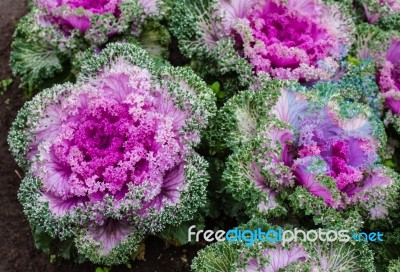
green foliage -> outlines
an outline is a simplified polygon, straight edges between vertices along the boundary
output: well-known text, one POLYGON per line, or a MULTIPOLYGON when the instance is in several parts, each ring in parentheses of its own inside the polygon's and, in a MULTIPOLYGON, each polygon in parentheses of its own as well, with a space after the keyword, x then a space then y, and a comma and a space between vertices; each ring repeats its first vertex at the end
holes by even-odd
POLYGON ((380 118, 383 110, 383 101, 379 95, 379 89, 376 80, 375 62, 370 59, 360 60, 348 56, 349 61, 346 66, 346 71, 342 78, 339 80, 338 85, 339 92, 342 98, 348 100, 369 105, 372 111, 377 118, 380 118))
POLYGON ((400 13, 395 13, 397 14, 391 14, 383 16, 381 18, 378 24, 378 26, 387 31, 394 30, 399 31, 400 27, 400 13))
POLYGON ((214 20, 218 20, 218 18, 213 18, 213 3, 217 2, 214 0, 176 0, 173 8, 173 12, 171 20, 171 30, 176 37, 181 41, 180 48, 184 54, 188 57, 207 55, 208 48, 202 44, 200 40, 205 38, 206 32, 201 27, 202 24, 207 24, 214 20))
POLYGON ((390 263, 387 269, 389 269, 386 271, 391 272, 396 272, 400 271, 400 259, 397 259, 390 261, 390 263))
POLYGON ((388 111, 385 116, 385 123, 387 124, 391 124, 398 134, 400 134, 400 115, 394 114, 390 111, 388 111))
POLYGON ((36 248, 41 250, 45 252, 45 253, 49 253, 51 245, 54 239, 50 236, 40 227, 36 227, 34 228, 33 229, 33 236, 35 243, 36 248))
POLYGON ((291 84, 289 82, 272 80, 274 81, 261 82, 260 90, 251 90, 242 92, 230 99, 218 113, 217 118, 214 123, 214 128, 211 132, 216 134, 211 134, 210 137, 211 142, 215 145, 220 145, 228 147, 234 150, 237 148, 253 139, 257 131, 265 125, 269 121, 269 112, 275 104, 280 95, 280 89, 291 84))
MULTIPOLYGON (((203 218, 196 218, 199 220, 193 220, 186 222, 183 223, 177 226, 173 226, 171 225, 166 227, 160 234, 160 236, 168 241, 169 241, 176 245, 184 245, 188 243, 188 230, 192 225, 196 225, 196 229, 204 229, 205 226, 203 218)), ((191 243, 195 243, 195 241, 191 241, 191 243)))
POLYGON ((360 230, 363 224, 363 220, 360 214, 357 210, 338 211, 333 208, 328 208, 324 202, 324 200, 311 194, 303 187, 298 186, 293 190, 282 192, 282 198, 289 201, 293 214, 303 214, 307 216, 312 215, 313 222, 314 226, 322 226, 334 229, 346 229, 355 232, 360 230))
POLYGON ((2 86, 3 90, 3 92, 0 92, 0 94, 3 94, 6 90, 7 92, 7 90, 13 82, 14 81, 10 78, 6 78, 6 79, 1 80, 1 84, 0 85, 2 86))
POLYGON ((29 95, 34 91, 51 86, 45 84, 52 78, 56 83, 62 83, 70 79, 70 75, 79 71, 79 65, 74 65, 71 71, 70 63, 79 64, 78 58, 86 50, 100 50, 108 43, 122 41, 136 43, 140 40, 142 47, 148 50, 151 54, 167 57, 169 44, 171 39, 168 29, 161 24, 165 7, 159 2, 155 13, 149 16, 144 14, 143 6, 139 0, 122 1, 119 8, 120 14, 116 17, 110 13, 102 14, 95 14, 90 18, 91 25, 84 34, 76 29, 72 30, 66 35, 58 24, 44 23, 39 19, 48 15, 33 2, 30 12, 20 20, 14 34, 10 64, 14 75, 21 77, 21 87, 27 90, 29 95), (113 36, 108 35, 114 30, 118 30, 113 36))
POLYGON ((367 58, 369 58, 375 61, 380 60, 383 56, 382 52, 386 51, 389 45, 389 41, 393 38, 400 37, 400 33, 396 30, 392 30, 392 29, 385 31, 378 26, 366 23, 361 23, 356 26, 356 41, 351 52, 351 55, 358 58, 362 57, 365 58, 365 54, 368 54, 367 58))
MULTIPOLYGON (((280 267, 280 271, 294 272, 303 271, 344 271, 348 272, 353 271, 372 272, 376 271, 373 265, 373 253, 369 248, 367 243, 351 241, 344 243, 338 241, 334 242, 320 241, 309 242, 300 240, 296 243, 290 243, 283 245, 282 243, 264 242, 259 241, 248 247, 245 242, 241 241, 230 242, 226 241, 218 242, 210 245, 199 252, 197 257, 193 260, 192 267, 193 271, 198 272, 215 271, 222 272, 247 271, 250 262, 251 266, 254 271, 265 271, 276 268, 276 266, 280 267), (305 254, 306 258, 297 259, 292 259, 291 263, 281 266, 290 258, 288 253, 293 247, 297 247, 297 254, 305 254), (274 255, 272 267, 268 265, 271 264, 270 254, 274 255)), ((276 230, 280 227, 269 224, 265 219, 255 217, 245 224, 239 226, 238 229, 242 230, 256 230, 260 228, 264 233, 270 230, 276 230)), ((287 225, 283 225, 282 230, 293 230, 293 226, 287 225)))
POLYGON ((392 272, 397 270, 393 270, 396 266, 398 262, 391 263, 391 259, 392 260, 400 259, 400 229, 397 228, 393 231, 384 232, 384 243, 375 243, 371 244, 371 247, 375 253, 376 267, 377 265, 378 270, 382 271, 387 269, 390 271, 388 267, 392 266, 392 272))
POLYGON ((96 272, 110 272, 110 269, 107 267, 97 267, 95 271, 96 272))
POLYGON ((274 194, 267 190, 263 190, 258 186, 263 186, 259 182, 264 184, 268 182, 267 178, 263 177, 261 173, 261 168, 257 161, 257 156, 255 152, 260 147, 247 144, 228 158, 226 171, 224 171, 223 178, 227 185, 226 186, 227 191, 232 195, 234 199, 245 205, 245 212, 250 217, 257 215, 268 217, 278 217, 286 214, 286 208, 281 205, 279 200, 275 198, 274 194))
POLYGON ((155 18, 150 17, 146 21, 144 25, 141 33, 139 37, 139 41, 142 48, 144 49, 152 55, 168 58, 168 47, 171 41, 171 37, 169 32, 167 28, 160 23, 160 21, 155 18))
POLYGON ((59 257, 66 259, 73 259, 78 262, 83 262, 83 257, 78 254, 75 245, 74 247, 73 239, 60 240, 56 238, 51 237, 48 233, 46 233, 44 228, 39 226, 37 227, 33 227, 32 230, 33 236, 35 243, 36 248, 50 255, 50 261, 53 262, 59 257))
POLYGON ((239 258, 239 254, 233 245, 226 241, 224 242, 218 242, 213 244, 198 252, 198 256, 194 259, 191 267, 194 272, 230 272, 235 271, 234 265, 235 261, 239 258))
POLYGON ((224 91, 222 91, 221 86, 221 84, 217 81, 215 82, 210 86, 209 86, 213 91, 217 97, 217 98, 221 99, 225 98, 226 95, 224 91))
POLYGON ((171 15, 170 26, 171 32, 178 38, 180 51, 188 58, 192 58, 192 68, 200 75, 204 78, 212 76, 219 77, 215 78, 222 83, 233 82, 234 89, 247 88, 254 80, 253 73, 253 69, 246 59, 242 58, 235 49, 235 41, 229 38, 221 26, 222 18, 215 10, 218 1, 214 0, 176 0, 173 6, 171 15), (210 34, 210 27, 212 29, 210 34))
MULTIPOLYGON (((56 37, 51 35, 52 28, 42 29, 36 21, 39 16, 39 12, 37 8, 33 7, 31 11, 20 20, 13 36, 12 50, 10 60, 10 65, 15 76, 21 77, 21 87, 30 91, 38 89, 51 78, 56 76, 65 70, 68 57, 67 51, 60 51, 56 45, 44 39, 46 35, 56 40, 56 37)), ((72 43, 64 44, 64 47, 73 48, 77 48, 82 45, 72 43)))
POLYGON ((46 79, 50 78, 63 71, 63 67, 64 57, 54 48, 44 42, 34 41, 27 39, 16 37, 12 45, 13 50, 11 54, 11 58, 10 63, 14 74, 21 77, 21 87, 31 89, 38 88, 46 79))

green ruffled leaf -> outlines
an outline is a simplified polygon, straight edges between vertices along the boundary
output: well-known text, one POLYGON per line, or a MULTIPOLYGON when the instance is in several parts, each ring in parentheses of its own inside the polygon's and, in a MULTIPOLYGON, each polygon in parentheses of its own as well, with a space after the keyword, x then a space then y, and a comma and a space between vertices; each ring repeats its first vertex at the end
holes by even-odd
POLYGON ((63 58, 59 52, 54 48, 44 43, 35 42, 22 39, 24 38, 16 38, 13 43, 10 63, 14 74, 21 77, 21 87, 28 88, 28 89, 37 88, 45 79, 50 78, 63 71, 63 58))
POLYGON ((226 242, 219 242, 215 243, 200 251, 195 259, 194 259, 191 267, 194 272, 208 272, 212 271, 217 272, 232 272, 236 270, 233 265, 239 257, 239 254, 236 250, 234 245, 230 243, 225 241, 226 242))
MULTIPOLYGON (((188 221, 190 222, 185 222, 181 224, 178 226, 173 226, 171 225, 166 227, 160 234, 161 237, 172 242, 174 244, 179 245, 183 245, 188 243, 188 229, 193 225, 195 225, 197 230, 204 229, 205 225, 204 222, 188 221)), ((192 244, 196 241, 191 241, 192 244)))
POLYGON ((54 240, 54 238, 53 238, 45 232, 42 228, 38 227, 36 227, 33 231, 33 236, 35 243, 36 248, 43 251, 48 254, 50 251, 51 245, 54 240))

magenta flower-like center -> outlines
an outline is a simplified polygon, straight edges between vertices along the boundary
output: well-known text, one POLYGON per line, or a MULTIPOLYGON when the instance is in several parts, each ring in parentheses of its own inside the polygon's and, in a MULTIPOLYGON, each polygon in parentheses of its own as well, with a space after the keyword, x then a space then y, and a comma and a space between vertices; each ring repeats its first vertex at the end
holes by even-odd
MULTIPOLYGON (((370 112, 360 104, 344 101, 329 100, 329 102, 321 102, 325 99, 317 94, 318 100, 307 100, 305 93, 282 89, 281 95, 272 112, 277 118, 291 126, 292 138, 271 137, 279 133, 264 134, 267 136, 266 147, 273 147, 277 141, 283 146, 279 152, 281 158, 286 157, 285 150, 290 150, 292 158, 287 165, 286 171, 290 173, 297 185, 305 188, 310 194, 321 198, 327 206, 340 210, 344 209, 351 203, 355 203, 372 204, 370 210, 372 217, 381 217, 387 215, 387 210, 382 206, 363 202, 370 198, 370 193, 376 194, 373 188, 389 185, 392 181, 385 172, 384 168, 379 166, 380 160, 378 151, 382 142, 377 136, 379 135, 378 125, 369 119, 370 112)), ((280 131, 288 134, 288 129, 286 128, 280 131)), ((307 90, 307 95, 312 94, 307 90)), ((377 193, 382 192, 378 188, 377 193)), ((268 168, 264 169, 271 172, 268 168)))
POLYGON ((365 151, 361 147, 359 143, 353 145, 353 150, 350 150, 350 145, 349 141, 340 140, 333 143, 331 147, 332 154, 331 158, 327 158, 331 161, 331 167, 329 175, 335 179, 339 190, 345 191, 347 187, 361 181, 363 177, 361 172, 357 168, 350 166, 356 164, 356 162, 352 161, 350 157, 354 157, 358 156, 361 159, 365 157, 364 155, 365 151))
MULTIPOLYGON (((74 94, 69 102, 65 102, 63 110, 57 109, 58 106, 49 107, 48 116, 58 116, 56 127, 60 129, 54 133, 53 119, 43 121, 44 132, 41 139, 51 141, 48 152, 44 153, 43 162, 38 162, 38 169, 47 169, 43 172, 38 172, 45 182, 44 187, 47 193, 65 199, 76 197, 88 197, 91 202, 102 201, 105 195, 110 195, 117 199, 121 199, 129 190, 129 185, 151 187, 150 193, 147 197, 151 199, 165 191, 165 187, 175 180, 171 176, 181 179, 183 160, 185 153, 185 147, 179 132, 184 124, 185 114, 176 107, 165 89, 153 90, 148 75, 145 70, 131 70, 137 79, 136 85, 129 86, 129 77, 122 73, 116 73, 106 76, 98 83, 103 89, 94 88, 89 86, 83 86, 82 94, 74 94)), ((156 204, 161 207, 161 203, 156 204)))
POLYGON ((357 169, 354 165, 358 165, 358 160, 365 160, 365 151, 363 150, 360 142, 353 140, 354 144, 352 144, 347 140, 333 140, 331 139, 325 142, 318 141, 316 145, 310 146, 305 146, 300 149, 298 153, 301 158, 314 157, 318 157, 324 161, 324 163, 314 167, 314 169, 308 168, 308 173, 316 172, 321 173, 326 171, 327 175, 335 179, 338 189, 342 191, 346 191, 346 188, 362 180, 362 172, 357 169))
POLYGON ((253 35, 258 39, 264 42, 268 49, 265 53, 265 57, 269 59, 273 68, 278 67, 289 68, 293 69, 299 67, 300 63, 305 63, 311 65, 316 65, 318 60, 323 59, 331 53, 332 49, 332 38, 325 28, 317 24, 313 18, 309 18, 289 11, 285 6, 280 6, 272 1, 264 7, 265 8, 254 15, 251 20, 253 31, 253 35), (287 55, 282 53, 277 45, 292 48, 301 49, 301 53, 287 55))
MULTIPOLYGON (((65 167, 63 173, 70 173, 68 182, 73 193, 80 196, 95 194, 94 197, 107 193, 116 194, 126 189, 126 183, 140 184, 144 181, 150 181, 161 180, 166 172, 172 165, 149 163, 164 152, 163 145, 179 146, 178 140, 174 138, 174 132, 160 131, 165 123, 163 116, 142 116, 135 121, 130 113, 128 105, 112 103, 108 109, 99 104, 96 108, 84 109, 80 112, 81 119, 66 125, 66 130, 71 131, 72 135, 66 132, 67 137, 61 139, 51 147, 56 163, 65 167), (168 143, 157 140, 155 136, 165 133, 168 143)), ((171 161, 179 161, 180 153, 171 149, 168 155, 171 161)))
MULTIPOLYGON (((262 19, 263 23, 263 27, 259 29, 255 26, 253 20, 254 36, 263 41, 267 47, 277 43, 289 48, 297 48, 303 50, 308 57, 308 64, 315 65, 317 61, 327 56, 331 49, 332 45, 331 43, 332 39, 326 29, 318 25, 312 19, 300 15, 294 16, 283 6, 279 6, 275 3, 271 1, 269 5, 261 12, 256 20, 262 19)), ((304 56, 288 56, 280 55, 278 50, 267 53, 273 67, 285 67, 294 68, 298 67, 300 62, 304 60, 304 56)))
POLYGON ((129 161, 124 158, 124 154, 130 154, 134 153, 137 156, 157 151, 152 145, 155 129, 152 127, 145 127, 149 124, 138 122, 133 122, 129 115, 127 106, 115 105, 111 113, 109 109, 98 109, 96 117, 90 114, 85 114, 87 119, 82 121, 78 130, 75 131, 72 143, 69 140, 63 141, 60 147, 69 146, 66 156, 59 158, 62 163, 68 164, 68 161, 73 161, 73 170, 83 180, 87 180, 93 177, 97 177, 94 184, 85 184, 89 191, 100 191, 107 190, 113 192, 120 191, 127 182, 131 181, 139 184, 147 168, 148 171, 148 163, 145 158, 133 163, 132 170, 122 164, 129 161), (79 152, 79 156, 75 156, 74 152, 79 152))

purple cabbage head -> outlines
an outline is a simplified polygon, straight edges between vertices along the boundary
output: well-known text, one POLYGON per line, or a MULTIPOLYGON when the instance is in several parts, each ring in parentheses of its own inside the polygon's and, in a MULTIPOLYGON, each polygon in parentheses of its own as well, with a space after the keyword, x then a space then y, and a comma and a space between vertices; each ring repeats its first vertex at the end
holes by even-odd
POLYGON ((379 87, 382 94, 385 99, 387 107, 395 114, 400 114, 400 39, 392 39, 381 66, 377 77, 379 87))
MULTIPOLYGON (((219 0, 212 4, 210 12, 199 4, 195 3, 188 5, 186 0, 180 0, 177 5, 182 11, 174 15, 173 25, 172 29, 180 41, 181 49, 189 56, 203 54, 207 56, 215 54, 216 60, 220 66, 226 63, 235 63, 239 68, 238 74, 247 71, 248 66, 243 64, 244 59, 256 74, 267 73, 271 78, 288 79, 304 82, 331 79, 340 68, 340 62, 352 45, 354 27, 351 19, 334 4, 327 4, 319 0, 252 0, 248 1, 240 0, 219 0), (198 35, 194 36, 183 33, 185 18, 179 18, 188 13, 192 14, 197 21, 192 31, 198 35), (199 10, 207 10, 200 14, 199 10)), ((223 67, 222 69, 232 69, 232 67, 223 67)))
POLYGON ((120 12, 119 6, 122 0, 102 0, 98 1, 92 0, 59 0, 55 1, 41 0, 37 0, 38 6, 46 11, 50 15, 53 22, 59 24, 63 30, 67 32, 76 29, 84 33, 90 26, 92 17, 99 15, 109 14, 113 16, 118 16, 120 12))
POLYGON ((266 72, 275 78, 308 81, 331 78, 339 68, 339 61, 345 49, 351 42, 351 32, 343 18, 335 7, 326 5, 319 1, 309 0, 285 2, 269 0, 271 1, 261 1, 259 8, 255 6, 244 20, 238 20, 237 24, 233 26, 238 46, 243 47, 243 54, 255 68, 256 72, 266 72))
POLYGON ((349 100, 343 94, 340 85, 333 83, 318 83, 310 91, 299 85, 279 87, 274 84, 267 85, 257 92, 245 92, 231 99, 222 111, 226 123, 230 125, 227 138, 229 147, 233 150, 233 154, 229 157, 223 177, 227 184, 227 189, 235 199, 245 203, 245 212, 251 216, 259 216, 278 217, 292 209, 301 216, 312 214, 317 222, 331 226, 338 224, 345 224, 353 227, 359 223, 345 219, 349 214, 370 220, 384 219, 394 212, 399 191, 399 177, 395 172, 382 164, 381 155, 386 142, 386 136, 383 123, 374 114, 369 106, 349 100), (328 222, 325 218, 333 215, 337 218, 328 222))
POLYGON ((192 150, 200 141, 200 132, 206 125, 214 106, 212 92, 191 71, 173 68, 167 65, 156 65, 143 50, 130 45, 113 44, 85 64, 86 70, 76 84, 60 85, 42 92, 26 105, 19 115, 16 124, 22 121, 25 125, 23 129, 17 125, 10 135, 10 144, 17 158, 26 169, 27 174, 20 191, 20 199, 33 226, 45 225, 45 232, 54 237, 74 236, 79 251, 95 263, 121 263, 139 244, 143 235, 150 232, 159 232, 168 224, 176 224, 192 218, 197 209, 205 205, 206 162, 192 150), (18 138, 24 141, 22 150, 18 138))
MULTIPOLYGON (((385 171, 379 164, 379 151, 381 147, 379 136, 379 125, 371 117, 371 113, 348 103, 342 104, 331 101, 321 107, 309 102, 304 95, 284 89, 273 111, 274 115, 281 121, 289 124, 292 128, 292 137, 283 138, 280 142, 284 147, 281 158, 289 158, 285 151, 290 149, 292 161, 285 162, 286 165, 290 166, 296 183, 306 188, 309 193, 322 198, 327 205, 340 210, 351 204, 370 205, 370 218, 386 217, 388 211, 383 207, 392 203, 386 203, 379 189, 394 185, 394 181, 391 177, 386 175, 385 171), (329 184, 329 180, 334 183, 329 184)), ((267 132, 268 138, 271 133, 267 132)))
POLYGON ((140 32, 140 28, 143 21, 147 16, 154 14, 158 14, 158 7, 155 0, 101 0, 97 1, 93 0, 59 0, 55 1, 49 0, 36 0, 35 2, 39 11, 36 18, 42 27, 50 27, 45 37, 49 42, 53 42, 54 39, 58 40, 58 46, 62 49, 66 41, 75 35, 82 35, 87 40, 93 44, 100 45, 106 41, 108 37, 127 31, 130 28, 131 33, 136 35, 140 32))

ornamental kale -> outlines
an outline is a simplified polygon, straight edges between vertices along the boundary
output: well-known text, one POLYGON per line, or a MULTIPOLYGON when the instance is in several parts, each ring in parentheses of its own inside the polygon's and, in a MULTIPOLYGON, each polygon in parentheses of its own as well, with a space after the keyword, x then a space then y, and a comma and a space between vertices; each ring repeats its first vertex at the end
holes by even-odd
POLYGON ((207 58, 212 58, 218 66, 219 72, 225 73, 231 71, 236 71, 245 81, 254 71, 256 75, 266 74, 270 77, 280 79, 291 79, 306 82, 329 79, 335 76, 340 67, 340 63, 345 56, 353 41, 353 23, 349 16, 343 13, 336 4, 326 4, 318 0, 287 1, 275 0, 250 1, 234 0, 204 0, 200 1, 178 0, 176 4, 172 20, 172 31, 178 38, 180 47, 186 56, 199 58, 202 62, 207 58))
MULTIPOLYGON (((153 21, 162 19, 164 7, 155 0, 105 0, 99 1, 77 0, 61 0, 57 1, 41 0, 35 0, 32 6, 32 10, 20 21, 14 35, 13 50, 11 57, 11 66, 14 73, 22 78, 22 87, 38 88, 45 79, 52 78, 66 71, 67 66, 79 58, 79 53, 89 47, 95 52, 101 50, 107 42, 114 39, 136 41, 141 40, 141 36, 146 36, 143 31, 147 29, 149 24, 155 25, 153 21)), ((169 41, 169 35, 160 25, 158 34, 164 34, 160 39, 161 44, 165 46, 169 41)), ((73 69, 80 70, 77 64, 73 69)))
MULTIPOLYGON (((354 61, 364 63, 372 62, 375 66, 372 71, 375 75, 375 80, 379 91, 378 93, 384 105, 387 109, 386 115, 384 121, 385 125, 393 125, 396 130, 400 132, 400 120, 399 116, 400 110, 399 97, 399 84, 400 42, 400 33, 397 31, 385 31, 376 26, 365 24, 359 24, 357 30, 357 41, 354 54, 359 58, 354 61)), ((377 114, 379 112, 383 113, 384 108, 382 108, 375 102, 369 101, 370 106, 374 107, 377 114)), ((368 100, 377 94, 371 89, 370 95, 368 95, 368 100)), ((349 77, 355 79, 352 75, 349 77)))
POLYGON ((386 120, 387 123, 393 123, 395 128, 400 132, 400 38, 395 38, 391 40, 388 48, 383 60, 380 65, 377 76, 377 80, 383 97, 389 110, 386 120))
POLYGON ((365 248, 359 245, 351 245, 346 244, 325 242, 314 245, 293 245, 285 247, 278 245, 274 248, 261 249, 257 257, 250 258, 244 268, 236 270, 241 272, 248 271, 261 271, 265 272, 280 271, 284 268, 284 271, 368 271, 374 271, 372 262, 373 258, 372 252, 365 248), (369 260, 365 257, 369 256, 369 260), (363 266, 367 264, 369 266, 363 266))
POLYGON ((381 68, 378 72, 377 79, 380 89, 385 99, 387 105, 390 110, 395 114, 400 114, 400 50, 400 39, 393 39, 390 43, 387 51, 381 66, 381 68))
MULTIPOLYGON (((212 244, 199 252, 197 256, 193 261, 192 266, 193 271, 198 272, 218 271, 221 272, 239 272, 260 271, 264 272, 293 271, 357 271, 370 272, 375 271, 373 264, 373 253, 364 242, 349 242, 345 243, 336 241, 334 242, 307 242, 303 239, 299 237, 299 241, 287 244, 266 242, 258 242, 247 248, 244 242, 233 242, 223 241, 212 244)), ((264 223, 262 227, 263 231, 273 230, 278 228, 264 223)), ((252 229, 245 226, 253 225, 259 219, 254 219, 244 226, 239 227, 239 229, 252 229)))
POLYGON ((331 226, 338 224, 344 224, 349 227, 359 228, 362 224, 361 217, 368 221, 387 218, 389 213, 396 207, 399 188, 398 174, 381 164, 380 155, 386 143, 386 136, 382 122, 373 114, 368 106, 346 99, 340 84, 332 83, 319 83, 310 91, 298 85, 276 88, 276 84, 269 83, 257 92, 244 92, 231 99, 222 110, 221 114, 228 126, 222 130, 226 133, 227 145, 233 150, 233 154, 229 157, 224 175, 228 190, 235 199, 246 203, 246 213, 250 216, 258 215, 265 216, 281 216, 291 210, 301 215, 312 214, 316 223, 331 226))
POLYGON ((73 238, 78 251, 94 263, 117 264, 126 262, 133 251, 137 249, 144 236, 150 233, 159 233, 167 226, 175 226, 192 219, 195 213, 206 205, 207 162, 192 149, 200 142, 201 132, 215 111, 214 96, 204 83, 188 69, 172 67, 161 62, 155 62, 143 50, 129 44, 111 44, 99 55, 84 61, 81 74, 76 84, 57 85, 42 92, 22 108, 10 132, 9 139, 11 150, 19 163, 27 172, 19 192, 19 199, 33 228, 41 227, 48 235, 62 240, 73 238))
POLYGON ((33 232, 37 247, 47 252, 109 266, 125 263, 139 254, 148 235, 156 235, 176 245, 188 242, 187 229, 204 227, 207 215, 212 228, 225 228, 233 222, 249 222, 238 229, 274 228, 270 221, 287 229, 305 230, 323 228, 334 231, 348 230, 352 235, 361 231, 382 231, 386 239, 380 243, 367 243, 335 241, 256 242, 245 245, 243 241, 217 242, 200 251, 192 264, 193 271, 362 271, 399 270, 400 212, 400 149, 400 40, 400 0, 32 0, 30 12, 21 19, 14 34, 10 63, 14 74, 21 77, 21 86, 29 91, 43 90, 21 109, 9 133, 8 141, 13 155, 25 173, 18 196, 33 232), (175 64, 188 64, 194 69, 173 67, 166 61, 167 57, 175 64))

